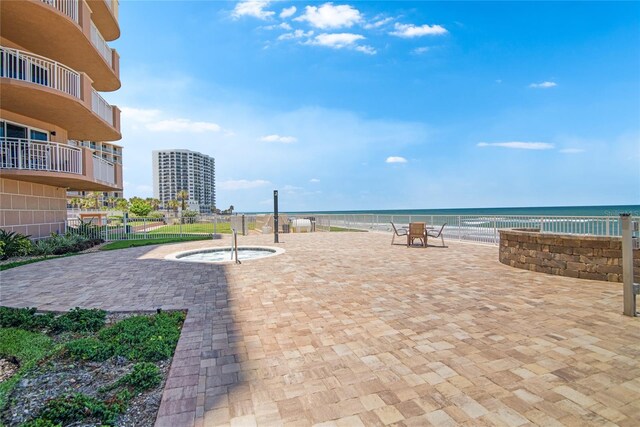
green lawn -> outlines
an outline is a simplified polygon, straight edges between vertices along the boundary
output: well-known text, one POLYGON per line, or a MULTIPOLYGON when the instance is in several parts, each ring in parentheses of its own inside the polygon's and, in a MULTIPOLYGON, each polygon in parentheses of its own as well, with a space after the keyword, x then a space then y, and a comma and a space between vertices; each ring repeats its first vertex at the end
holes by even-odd
POLYGON ((5 264, 0 265, 0 271, 2 271, 21 266, 42 261, 70 256, 79 255, 79 253, 70 253, 62 255, 44 256, 21 261, 10 262, 5 264))
POLYGON ((173 243, 177 243, 189 241, 206 240, 212 237, 203 235, 200 236, 195 235, 193 236, 176 237, 166 238, 144 239, 115 241, 104 245, 99 249, 104 251, 122 249, 126 248, 143 246, 164 244, 173 243))
MULTIPOLYGON (((184 234, 194 234, 203 233, 212 234, 214 231, 214 227, 212 223, 197 223, 193 224, 181 224, 163 226, 148 232, 150 234, 180 234, 181 232, 184 234)), ((230 223, 221 223, 217 224, 216 231, 217 233, 226 234, 231 234, 231 228, 230 223)))
POLYGON ((367 232, 367 230, 355 229, 340 227, 331 226, 330 228, 330 232, 367 232))
POLYGON ((14 328, 0 328, 0 357, 8 357, 12 356, 18 359, 21 365, 19 371, 10 378, 0 383, 0 410, 4 409, 7 402, 7 397, 15 385, 20 379, 23 374, 54 349, 54 342, 48 337, 40 333, 14 328))

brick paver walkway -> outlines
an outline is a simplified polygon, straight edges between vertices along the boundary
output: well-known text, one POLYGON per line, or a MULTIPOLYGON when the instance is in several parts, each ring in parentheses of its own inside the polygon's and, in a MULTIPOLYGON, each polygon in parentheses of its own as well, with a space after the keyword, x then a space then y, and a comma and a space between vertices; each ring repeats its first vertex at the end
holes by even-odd
MULTIPOLYGON (((189 309, 157 420, 158 426, 223 425, 432 425, 610 425, 637 426, 640 422, 640 320, 622 316, 622 290, 620 284, 564 278, 514 269, 498 263, 497 248, 451 242, 448 248, 409 248, 389 245, 390 235, 370 233, 317 233, 281 236, 284 255, 225 266, 164 261, 164 255, 178 250, 228 244, 230 239, 96 253, 24 266, 1 273, 1 304, 60 310, 78 306, 122 310, 150 310, 160 307, 189 309)), ((272 236, 242 236, 240 244, 270 244, 272 236)))

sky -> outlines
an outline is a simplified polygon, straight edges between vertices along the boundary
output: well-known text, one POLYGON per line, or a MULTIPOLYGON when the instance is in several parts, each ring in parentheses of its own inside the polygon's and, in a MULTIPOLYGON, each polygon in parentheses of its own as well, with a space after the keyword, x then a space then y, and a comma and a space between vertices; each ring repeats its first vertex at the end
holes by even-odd
POLYGON ((237 211, 270 211, 273 190, 279 190, 280 211, 302 211, 640 204, 640 2, 451 2, 355 1, 341 2, 257 1, 119 1, 120 39, 109 43, 120 52, 121 90, 103 96, 122 110, 125 196, 152 197, 152 149, 182 148, 204 153, 216 159, 217 207, 233 205, 237 211))

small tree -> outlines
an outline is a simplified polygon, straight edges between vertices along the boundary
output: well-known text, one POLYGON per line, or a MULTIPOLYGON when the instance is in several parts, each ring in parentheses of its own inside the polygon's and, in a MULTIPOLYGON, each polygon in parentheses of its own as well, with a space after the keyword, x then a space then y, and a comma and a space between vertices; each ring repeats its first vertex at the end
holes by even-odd
POLYGON ((132 202, 128 210, 135 215, 141 217, 145 217, 153 210, 151 206, 144 200, 138 198, 132 202))
POLYGON ((177 214, 178 207, 180 206, 179 202, 177 200, 173 199, 174 200, 169 200, 167 203, 167 207, 173 210, 174 214, 177 214))
POLYGON ((186 209, 186 203, 189 198, 189 194, 187 190, 181 190, 177 192, 177 197, 181 202, 182 211, 185 211, 186 209))
POLYGON ((129 207, 129 204, 127 200, 123 198, 118 198, 115 203, 115 207, 119 210, 123 211, 127 211, 129 207))

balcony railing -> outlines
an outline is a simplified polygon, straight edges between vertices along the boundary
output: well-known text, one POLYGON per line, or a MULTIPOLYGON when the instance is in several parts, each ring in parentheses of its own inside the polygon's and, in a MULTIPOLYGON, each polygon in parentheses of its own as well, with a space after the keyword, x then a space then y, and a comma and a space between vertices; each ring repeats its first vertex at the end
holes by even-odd
POLYGON ((81 149, 64 144, 46 141, 41 141, 25 139, 2 137, 0 140, 0 168, 7 169, 22 169, 29 170, 62 172, 76 174, 82 174, 82 154, 81 149))
POLYGON ((47 4, 56 9, 70 18, 77 23, 79 22, 78 15, 78 0, 42 0, 42 2, 47 4))
MULTIPOLYGON (((92 95, 92 111, 96 113, 100 118, 112 126, 113 126, 113 111, 112 106, 105 101, 94 89, 92 95)), ((91 147, 95 149, 95 146, 91 147)))
POLYGON ((115 169, 113 163, 101 158, 97 155, 93 155, 93 162, 94 178, 99 181, 110 184, 115 184, 115 169))
POLYGON ((15 79, 41 85, 53 89, 66 93, 76 98, 81 99, 80 81, 81 81, 79 73, 63 65, 44 57, 27 52, 15 49, 0 46, 0 77, 15 79))
POLYGON ((108 45, 99 31, 93 22, 91 22, 91 41, 98 51, 112 69, 112 49, 108 45))

